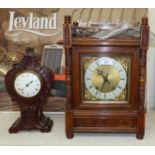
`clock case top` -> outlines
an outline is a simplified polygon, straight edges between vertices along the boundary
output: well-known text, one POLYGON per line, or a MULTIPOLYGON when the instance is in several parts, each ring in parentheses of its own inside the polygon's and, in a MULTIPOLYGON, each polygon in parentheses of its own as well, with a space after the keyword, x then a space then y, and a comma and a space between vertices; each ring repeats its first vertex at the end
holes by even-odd
POLYGON ((144 135, 145 121, 145 110, 144 106, 145 96, 146 66, 146 57, 148 45, 149 37, 149 33, 148 18, 146 17, 142 18, 142 22, 140 28, 140 38, 106 39, 106 40, 94 38, 86 37, 75 37, 72 33, 72 27, 76 28, 77 24, 72 25, 70 16, 65 16, 64 21, 64 40, 63 38, 66 58, 66 91, 67 102, 65 114, 65 118, 66 132, 67 138, 72 138, 74 132, 127 132, 136 133, 137 139, 142 139, 144 135), (130 95, 128 104, 119 104, 119 102, 116 104, 96 104, 82 103, 81 74, 81 55, 96 56, 104 56, 113 57, 126 56, 130 57, 131 62, 130 75, 130 95))

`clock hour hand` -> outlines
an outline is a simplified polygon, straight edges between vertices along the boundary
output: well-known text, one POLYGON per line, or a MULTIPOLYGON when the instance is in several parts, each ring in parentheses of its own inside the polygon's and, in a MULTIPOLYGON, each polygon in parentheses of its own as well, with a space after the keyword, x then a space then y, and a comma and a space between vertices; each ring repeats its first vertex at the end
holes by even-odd
POLYGON ((105 82, 105 80, 104 71, 102 70, 97 69, 98 76, 99 74, 105 82))
POLYGON ((102 87, 100 89, 101 92, 103 90, 106 83, 111 84, 108 78, 109 74, 108 72, 107 75, 104 75, 104 71, 102 70, 97 69, 98 76, 99 74, 101 76, 103 80, 102 87))
POLYGON ((34 81, 30 81, 30 82, 26 84, 24 88, 20 89, 22 92, 25 88, 29 87, 29 84, 30 86, 33 82, 34 81))
POLYGON ((27 87, 33 83, 33 81, 29 82, 31 83, 26 84, 26 88, 27 87))

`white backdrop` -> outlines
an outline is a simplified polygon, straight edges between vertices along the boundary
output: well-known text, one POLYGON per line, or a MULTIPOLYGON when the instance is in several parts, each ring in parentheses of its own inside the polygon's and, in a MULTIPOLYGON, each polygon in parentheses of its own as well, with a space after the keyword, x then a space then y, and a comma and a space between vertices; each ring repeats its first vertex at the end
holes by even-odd
MULTIPOLYGON (((146 94, 146 102, 147 108, 148 110, 154 108, 155 108, 155 41, 153 44, 151 40, 150 41, 150 46, 148 51, 147 60, 147 77, 146 94)), ((154 33, 155 33, 155 8, 153 9, 149 9, 149 19, 150 31, 154 33)))

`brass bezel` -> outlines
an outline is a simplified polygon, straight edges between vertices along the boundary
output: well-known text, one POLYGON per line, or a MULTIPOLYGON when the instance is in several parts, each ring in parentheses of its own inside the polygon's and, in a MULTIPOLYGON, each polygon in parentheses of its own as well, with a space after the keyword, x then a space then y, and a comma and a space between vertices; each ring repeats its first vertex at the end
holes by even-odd
POLYGON ((17 76, 15 76, 13 84, 14 84, 14 89, 15 91, 20 97, 28 99, 36 97, 40 92, 42 88, 42 80, 39 74, 33 70, 29 69, 27 69, 25 70, 20 72, 15 75, 17 76), (40 81, 41 86, 40 89, 36 95, 29 97, 23 96, 16 91, 15 84, 15 79, 21 74, 25 72, 29 72, 32 73, 36 75, 40 81))

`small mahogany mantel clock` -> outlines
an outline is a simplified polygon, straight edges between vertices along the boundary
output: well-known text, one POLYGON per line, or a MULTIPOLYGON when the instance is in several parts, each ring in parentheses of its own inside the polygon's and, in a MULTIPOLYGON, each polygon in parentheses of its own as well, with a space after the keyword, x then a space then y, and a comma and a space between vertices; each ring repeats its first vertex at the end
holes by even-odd
POLYGON ((19 131, 20 130, 32 130, 36 129, 41 131, 42 132, 48 132, 50 131, 53 124, 52 120, 50 120, 50 118, 44 116, 43 112, 42 111, 42 106, 46 99, 51 86, 51 82, 52 72, 50 71, 45 67, 41 66, 39 60, 36 56, 34 51, 33 48, 27 48, 24 57, 20 63, 14 64, 11 70, 6 74, 5 79, 5 83, 8 94, 11 96, 12 100, 13 101, 19 104, 21 112, 21 115, 14 123, 9 130, 10 133, 15 133, 19 131))
POLYGON ((71 16, 65 16, 64 29, 64 45, 66 57, 66 72, 67 102, 65 114, 65 121, 67 138, 72 138, 74 132, 98 132, 129 133, 136 133, 137 139, 143 139, 145 124, 145 113, 144 104, 145 88, 146 66, 146 56, 148 45, 149 28, 147 18, 142 18, 142 23, 140 29, 140 38, 124 38, 106 39, 106 40, 87 37, 75 36, 72 30, 78 28, 77 24, 71 24, 71 16))

